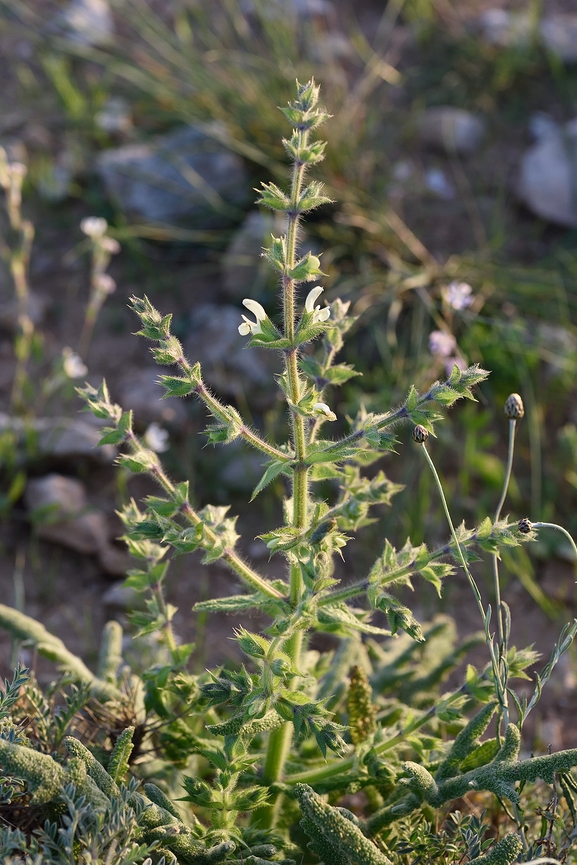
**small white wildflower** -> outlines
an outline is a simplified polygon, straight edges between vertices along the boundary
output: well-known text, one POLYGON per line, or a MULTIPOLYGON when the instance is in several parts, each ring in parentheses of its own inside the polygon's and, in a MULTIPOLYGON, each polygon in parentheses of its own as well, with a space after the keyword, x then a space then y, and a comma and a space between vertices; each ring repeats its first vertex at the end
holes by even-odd
POLYGON ((267 319, 267 315, 262 305, 255 301, 250 299, 244 299, 242 302, 247 309, 255 315, 256 321, 252 321, 244 315, 242 315, 243 322, 239 325, 238 330, 242 336, 246 336, 250 334, 254 335, 262 333, 261 322, 267 319))
POLYGON ((448 304, 455 310, 460 310, 468 308, 474 302, 474 297, 472 288, 469 284, 462 282, 452 281, 446 288, 443 293, 448 304))
POLYGON ((116 282, 110 275, 106 273, 98 274, 94 277, 94 285, 97 290, 103 294, 112 294, 116 288, 116 282))
POLYGON ((81 231, 89 237, 94 238, 99 238, 104 235, 108 227, 108 223, 104 218, 98 217, 85 217, 80 224, 81 231))
POLYGON ((158 453, 164 452, 169 449, 168 435, 169 437, 168 431, 155 422, 152 422, 145 431, 144 436, 144 440, 147 446, 152 450, 158 453))
POLYGON ((314 305, 317 299, 323 291, 323 287, 317 286, 310 291, 305 301, 305 312, 313 314, 313 324, 326 321, 330 316, 330 307, 326 307, 322 308, 314 305))
POLYGON ((336 413, 332 412, 330 408, 327 404, 320 402, 313 404, 313 411, 315 415, 322 417, 328 421, 332 421, 336 420, 336 413))
POLYGON ((18 179, 22 178, 26 175, 28 170, 26 164, 19 162, 13 162, 8 164, 8 170, 13 177, 18 179))
POLYGON ((114 238, 107 236, 103 236, 100 241, 100 244, 102 248, 111 254, 116 254, 120 252, 121 248, 120 243, 114 238))
POLYGON ((84 377, 89 370, 82 360, 82 358, 69 347, 65 347, 62 351, 63 361, 63 369, 67 377, 71 379, 76 379, 84 377))
POLYGON ((456 348, 456 340, 453 334, 444 332, 444 331, 435 330, 430 333, 429 338, 429 349, 432 355, 437 357, 444 358, 451 356, 454 352, 456 348))

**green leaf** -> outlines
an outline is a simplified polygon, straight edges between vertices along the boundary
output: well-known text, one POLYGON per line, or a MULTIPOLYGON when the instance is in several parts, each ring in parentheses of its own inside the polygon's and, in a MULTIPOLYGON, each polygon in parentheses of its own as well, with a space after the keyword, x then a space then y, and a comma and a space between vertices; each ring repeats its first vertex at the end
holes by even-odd
POLYGON ((131 454, 122 454, 118 456, 116 462, 121 465, 127 468, 134 473, 141 473, 151 471, 157 464, 156 456, 152 451, 146 450, 142 450, 131 454))
MULTIPOLYGON (((257 608, 268 608, 277 610, 281 609, 285 612, 290 611, 285 603, 278 600, 274 600, 260 593, 252 593, 250 594, 236 595, 218 598, 211 598, 204 601, 198 602, 193 606, 193 611, 198 612, 207 612, 234 613, 257 608)), ((280 581, 274 581, 273 584, 275 588, 288 593, 288 589, 286 585, 280 581)))
POLYGON ((286 461, 275 460, 269 465, 254 490, 251 497, 250 501, 253 501, 262 490, 284 472, 288 474, 286 461))
POLYGON ((289 526, 284 526, 275 530, 258 536, 266 543, 270 551, 289 551, 297 545, 302 542, 302 530, 298 528, 289 526))
POLYGON ((374 608, 381 610, 387 614, 388 621, 393 635, 397 633, 399 628, 403 630, 416 641, 421 642, 425 640, 420 623, 415 619, 410 610, 396 599, 386 593, 378 592, 369 592, 369 600, 374 608))
POLYGON ((481 541, 486 539, 490 536, 493 529, 493 524, 489 517, 486 517, 482 522, 477 528, 475 533, 478 541, 481 541))
POLYGON ((98 446, 109 445, 118 445, 125 441, 126 437, 126 434, 120 430, 115 428, 106 427, 101 431, 105 434, 98 440, 98 446))
POLYGON ((407 411, 412 412, 417 406, 419 394, 413 384, 411 387, 407 396, 405 404, 407 411))
POLYGON ((167 398, 172 396, 177 397, 184 397, 194 392, 198 383, 194 383, 191 379, 177 376, 161 375, 157 381, 165 388, 165 393, 162 398, 167 398))
POLYGON ((284 273, 286 268, 286 236, 277 237, 272 236, 270 246, 264 250, 264 256, 275 269, 281 273, 284 273))
POLYGON ((452 565, 443 563, 429 563, 429 564, 419 569, 418 572, 424 579, 433 584, 440 598, 441 595, 442 583, 442 579, 451 574, 454 573, 455 569, 452 565))
POLYGON ((311 444, 307 456, 307 463, 314 465, 321 463, 337 463, 357 454, 358 450, 358 445, 344 441, 343 443, 320 440, 311 444))
POLYGON ((499 749, 499 744, 496 738, 492 738, 483 742, 474 749, 463 761, 460 766, 460 770, 464 773, 477 768, 486 764, 493 760, 499 749))
POLYGON ((324 375, 323 367, 321 365, 315 357, 311 355, 305 355, 299 358, 299 367, 306 375, 314 379, 324 375))
POLYGON ((312 481, 317 481, 336 478, 337 479, 342 479, 343 475, 343 470, 330 463, 326 463, 322 464, 317 464, 312 467, 310 475, 312 481))
POLYGON ((148 509, 156 515, 167 518, 171 517, 177 514, 180 508, 179 504, 171 500, 166 499, 154 496, 148 496, 145 500, 148 509))
MULTIPOLYGON (((364 621, 355 614, 352 609, 344 604, 335 604, 320 607, 317 614, 319 623, 324 626, 323 630, 341 632, 348 637, 351 630, 362 633, 384 635, 388 636, 390 632, 389 630, 376 627, 371 625, 364 621)), ((366 611, 359 611, 359 616, 366 615, 366 611)))
POLYGON ((309 251, 306 255, 297 262, 294 267, 288 271, 288 276, 292 279, 298 282, 307 282, 312 280, 319 276, 325 275, 320 268, 320 259, 309 251))
POLYGON ((273 183, 262 183, 262 189, 256 190, 260 195, 256 202, 277 211, 285 211, 289 210, 291 205, 289 197, 283 193, 281 189, 273 183))
POLYGON ((299 213, 303 213, 328 203, 332 203, 331 199, 321 194, 323 188, 323 184, 317 181, 312 181, 302 192, 299 199, 297 207, 299 213))
POLYGON ((341 385, 353 377, 362 375, 362 373, 354 369, 352 365, 346 364, 341 364, 331 367, 324 371, 324 377, 333 385, 341 385))
POLYGON ((235 636, 243 652, 251 657, 258 658, 264 658, 269 651, 271 645, 270 641, 258 634, 252 633, 241 626, 235 630, 235 636))
POLYGON ((456 392, 453 388, 445 386, 441 386, 434 390, 434 400, 440 404, 449 407, 453 405, 457 400, 461 398, 460 394, 456 392))

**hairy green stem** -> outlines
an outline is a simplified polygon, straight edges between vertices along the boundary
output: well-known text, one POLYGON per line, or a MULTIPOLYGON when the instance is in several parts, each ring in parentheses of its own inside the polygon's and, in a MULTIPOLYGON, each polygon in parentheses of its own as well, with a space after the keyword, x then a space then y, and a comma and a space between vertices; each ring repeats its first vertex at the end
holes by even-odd
MULTIPOLYGON (((239 434, 247 443, 273 459, 289 462, 292 456, 284 452, 271 445, 259 436, 252 430, 243 424, 239 429, 239 434)), ((209 411, 212 415, 223 423, 230 422, 230 415, 226 407, 217 399, 212 395, 202 380, 199 385, 195 388, 196 395, 202 400, 209 411)), ((185 374, 190 373, 191 369, 186 359, 182 358, 177 362, 179 366, 185 374)))
MULTIPOLYGON (((296 159, 293 164, 286 242, 285 272, 282 279, 284 336, 294 345, 295 336, 295 281, 289 276, 296 262, 299 203, 305 171, 305 165, 296 159)), ((292 523, 295 527, 305 529, 308 523, 308 468, 305 464, 307 449, 305 419, 293 408, 292 413, 292 436, 296 465, 293 469, 293 506, 292 523)), ((281 779, 293 736, 293 724, 286 721, 280 728, 269 735, 264 771, 265 784, 271 786, 281 779)), ((285 369, 288 385, 289 399, 293 406, 297 406, 301 398, 301 382, 298 369, 298 349, 294 347, 285 352, 285 369)), ((275 824, 280 798, 278 793, 272 795, 270 803, 255 813, 254 820, 261 828, 270 828, 275 824)), ((290 563, 290 599, 292 607, 298 605, 303 589, 301 571, 297 563, 290 563)), ((297 632, 287 642, 284 650, 298 667, 302 648, 303 632, 297 632)), ((308 131, 302 129, 299 133, 299 145, 304 148, 308 142, 308 131)), ((291 686, 297 687, 294 679, 291 686)))
MULTIPOLYGON (((498 556, 495 553, 492 557, 492 567, 493 575, 498 632, 498 640, 500 660, 502 659, 505 648, 502 605, 501 599, 498 560, 498 556)), ((502 492, 495 513, 495 523, 499 519, 501 511, 505 501, 511 477, 514 449, 516 425, 516 420, 512 417, 509 422, 508 458, 502 492)))

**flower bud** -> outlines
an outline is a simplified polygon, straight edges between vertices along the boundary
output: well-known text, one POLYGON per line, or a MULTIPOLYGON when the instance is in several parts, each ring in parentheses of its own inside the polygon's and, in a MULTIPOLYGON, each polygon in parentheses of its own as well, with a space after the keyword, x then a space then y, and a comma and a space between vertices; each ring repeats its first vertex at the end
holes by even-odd
POLYGON ((87 217, 81 220, 80 227, 83 233, 89 237, 94 238, 99 238, 104 235, 108 227, 108 223, 104 218, 98 217, 87 217))
POLYGON ((524 534, 528 534, 532 531, 533 527, 531 521, 527 518, 522 518, 518 523, 518 528, 520 532, 524 534))
POLYGON ((421 425, 416 425, 412 431, 412 437, 415 442, 421 444, 425 442, 428 438, 429 434, 425 427, 421 425))
POLYGON ((523 418, 524 414, 524 407, 522 399, 520 395, 516 393, 511 393, 507 399, 504 406, 504 416, 510 420, 517 420, 523 418))

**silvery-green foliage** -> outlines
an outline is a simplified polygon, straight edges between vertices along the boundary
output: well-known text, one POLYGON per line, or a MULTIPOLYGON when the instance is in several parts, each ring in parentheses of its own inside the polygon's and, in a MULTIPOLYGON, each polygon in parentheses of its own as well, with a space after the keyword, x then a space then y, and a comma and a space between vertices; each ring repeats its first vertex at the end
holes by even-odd
POLYGON ((517 810, 516 830, 487 845, 483 826, 471 822, 458 833, 458 853, 481 865, 512 863, 523 845, 521 790, 538 781, 560 784, 571 809, 570 772, 577 763, 577 749, 519 760, 522 721, 575 633, 575 625, 565 629, 527 707, 518 700, 518 724, 510 718, 508 697, 514 677, 524 677, 536 655, 508 646, 510 622, 505 605, 499 605, 503 633, 495 646, 490 618, 467 565, 486 554, 496 560, 502 548, 532 541, 535 535, 497 514, 475 526, 452 526, 448 540, 435 547, 387 539, 366 576, 344 585, 336 575, 335 560, 359 530, 374 520, 375 506, 392 507, 400 487, 373 465, 401 445, 396 433, 402 424, 416 426, 420 448, 434 434, 443 410, 461 399, 474 400, 474 389, 488 374, 477 365, 458 369, 420 394, 413 386, 400 406, 369 414, 361 406, 341 438, 330 438, 325 429, 336 417, 329 392, 356 374, 337 358, 354 319, 340 300, 321 307, 319 285, 302 294, 302 286, 323 276, 319 257, 298 251, 298 230, 303 214, 330 201, 316 182, 306 183, 306 171, 323 158, 323 145, 310 137, 327 116, 318 104, 319 90, 313 81, 297 86, 297 99, 283 112, 294 127, 284 146, 294 167, 289 191, 263 183, 259 203, 286 214, 286 234, 272 239, 264 255, 278 274, 283 302, 282 322, 274 322, 260 304, 247 297, 239 329, 250 345, 280 352, 285 368, 277 380, 291 420, 284 439, 272 443, 206 387, 200 363, 187 358, 171 327, 171 315, 159 312, 146 297, 130 300, 157 362, 172 369, 159 377, 166 396, 197 397, 208 411, 207 440, 217 447, 238 440, 262 454, 263 472, 252 498, 271 485, 283 492, 283 523, 260 534, 271 554, 285 562, 284 577, 271 577, 241 554, 235 517, 227 506, 196 507, 188 481, 172 481, 160 459, 135 433, 132 414, 113 402, 105 383, 80 389, 88 409, 105 422, 101 442, 121 447, 118 463, 130 472, 149 474, 160 488, 141 503, 129 502, 120 512, 134 564, 126 583, 142 595, 146 606, 131 615, 138 639, 158 639, 158 658, 137 677, 122 663, 120 626, 106 626, 96 675, 37 621, 0 605, 0 624, 57 663, 75 685, 59 710, 32 684, 27 699, 36 716, 36 740, 20 731, 16 698, 21 669, 0 700, 0 755, 4 800, 49 810, 52 816, 27 839, 17 830, 0 831, 6 857, 47 855, 49 862, 160 862, 193 865, 294 863, 313 853, 326 865, 396 865, 404 851, 422 849, 424 820, 434 810, 443 813, 468 793, 491 794, 517 810), (176 608, 166 601, 164 587, 171 557, 199 551, 206 566, 219 562, 231 571, 243 591, 197 603, 198 613, 257 613, 268 619, 264 630, 239 624, 233 634, 246 663, 191 675, 186 666, 195 646, 180 643, 173 627, 176 608), (454 624, 444 616, 424 625, 397 595, 397 589, 428 581, 437 592, 460 567, 467 573, 480 605, 484 633, 458 642, 454 624), (91 748, 67 731, 72 718, 89 714, 110 719, 110 734, 91 748), (448 689, 447 678, 478 641, 485 641, 490 655, 486 668, 468 667, 463 680, 448 689), (341 796, 359 792, 367 803, 360 816, 338 805, 341 796), (330 634, 336 649, 320 653, 309 648, 312 635, 330 634), (145 786, 125 782, 129 772, 141 772, 145 786), (336 492, 328 502, 319 490, 327 480, 336 492), (486 735, 493 717, 497 718, 495 736, 486 735))

